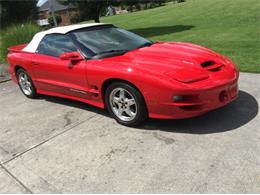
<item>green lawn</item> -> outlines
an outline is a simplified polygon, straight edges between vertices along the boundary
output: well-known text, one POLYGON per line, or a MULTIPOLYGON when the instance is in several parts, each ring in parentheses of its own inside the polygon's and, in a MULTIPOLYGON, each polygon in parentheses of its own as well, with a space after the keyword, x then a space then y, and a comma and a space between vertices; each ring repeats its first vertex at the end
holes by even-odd
POLYGON ((148 10, 114 16, 101 18, 101 22, 110 23, 128 29, 155 41, 180 41, 191 42, 209 47, 218 52, 231 58, 237 65, 241 71, 254 72, 260 72, 260 0, 188 0, 187 2, 178 4, 170 3, 165 6, 148 10))

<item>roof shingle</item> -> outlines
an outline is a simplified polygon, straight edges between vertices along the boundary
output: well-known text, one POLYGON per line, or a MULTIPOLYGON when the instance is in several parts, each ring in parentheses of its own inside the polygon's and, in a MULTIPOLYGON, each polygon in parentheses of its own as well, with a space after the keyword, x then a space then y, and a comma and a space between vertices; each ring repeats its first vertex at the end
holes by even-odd
POLYGON ((47 0, 46 2, 42 4, 39 8, 39 11, 42 11, 51 10, 51 7, 53 11, 59 11, 73 8, 77 8, 73 5, 70 5, 72 4, 65 6, 67 5, 63 5, 59 3, 55 0, 47 0))

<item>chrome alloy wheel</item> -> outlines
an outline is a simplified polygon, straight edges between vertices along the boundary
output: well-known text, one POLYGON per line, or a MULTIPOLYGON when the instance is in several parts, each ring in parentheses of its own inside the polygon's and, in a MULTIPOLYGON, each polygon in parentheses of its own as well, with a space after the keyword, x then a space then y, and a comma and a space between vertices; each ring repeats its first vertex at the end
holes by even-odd
POLYGON ((115 88, 110 94, 109 98, 109 102, 113 112, 120 120, 127 122, 127 121, 131 121, 136 117, 137 111, 137 104, 135 99, 131 93, 125 89, 121 88, 115 88))
POLYGON ((21 72, 18 77, 18 80, 22 90, 25 93, 23 94, 30 95, 31 95, 33 90, 32 88, 32 84, 29 79, 27 75, 28 74, 26 74, 23 72, 21 72))

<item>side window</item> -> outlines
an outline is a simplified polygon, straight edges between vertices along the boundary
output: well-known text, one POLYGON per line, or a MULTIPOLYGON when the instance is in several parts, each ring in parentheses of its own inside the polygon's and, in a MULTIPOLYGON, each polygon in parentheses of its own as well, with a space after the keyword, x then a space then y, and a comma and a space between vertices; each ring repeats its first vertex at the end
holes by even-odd
POLYGON ((37 49, 37 53, 38 53, 51 56, 58 57, 63 53, 68 52, 77 51, 77 49, 74 45, 73 42, 64 35, 58 34, 51 34, 45 36, 40 43, 37 49))

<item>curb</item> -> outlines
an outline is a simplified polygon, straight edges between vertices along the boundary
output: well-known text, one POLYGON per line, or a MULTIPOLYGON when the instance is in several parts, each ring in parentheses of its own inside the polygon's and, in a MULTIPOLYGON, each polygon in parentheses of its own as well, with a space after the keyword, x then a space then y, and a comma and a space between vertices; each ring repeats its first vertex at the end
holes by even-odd
POLYGON ((3 83, 7 82, 11 80, 10 78, 6 78, 8 79, 0 80, 0 84, 3 83))
POLYGON ((0 83, 2 83, 10 81, 11 79, 10 75, 7 68, 8 67, 6 63, 4 66, 4 64, 0 62, 0 83))
POLYGON ((7 82, 11 80, 11 78, 9 74, 1 74, 0 72, 0 83, 2 83, 7 82))

